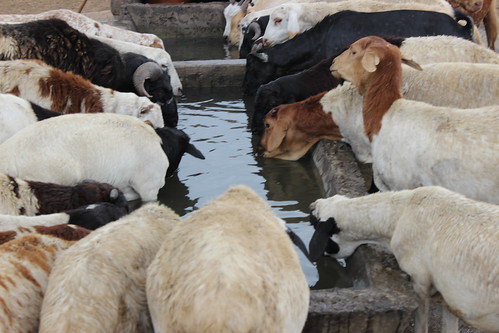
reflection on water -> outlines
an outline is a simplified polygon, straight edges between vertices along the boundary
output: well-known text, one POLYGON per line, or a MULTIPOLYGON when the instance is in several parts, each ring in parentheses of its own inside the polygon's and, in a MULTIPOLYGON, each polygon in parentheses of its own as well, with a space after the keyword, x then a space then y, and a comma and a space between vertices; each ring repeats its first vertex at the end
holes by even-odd
POLYGON ((239 52, 237 47, 229 47, 224 43, 223 38, 181 38, 177 39, 173 38, 162 38, 166 49, 170 55, 173 61, 205 60, 222 59, 239 59, 239 52))
MULTIPOLYGON (((258 139, 253 137, 248 125, 252 106, 251 100, 244 100, 239 89, 211 89, 185 90, 186 97, 179 99, 179 128, 185 131, 199 150, 205 155, 206 159, 201 160, 185 155, 177 172, 173 177, 167 178, 165 187, 160 191, 159 200, 173 209, 181 216, 187 215, 221 194, 231 185, 244 184, 252 188, 257 194, 266 199, 278 216, 286 221, 307 245, 314 230, 308 222, 309 204, 322 196, 322 190, 317 180, 315 167, 310 158, 295 162, 263 158, 255 155, 258 139)), ((351 287, 351 280, 344 272, 342 267, 333 259, 327 258, 320 262, 319 270, 313 265, 299 252, 303 268, 310 285, 321 289, 335 287, 351 287)))

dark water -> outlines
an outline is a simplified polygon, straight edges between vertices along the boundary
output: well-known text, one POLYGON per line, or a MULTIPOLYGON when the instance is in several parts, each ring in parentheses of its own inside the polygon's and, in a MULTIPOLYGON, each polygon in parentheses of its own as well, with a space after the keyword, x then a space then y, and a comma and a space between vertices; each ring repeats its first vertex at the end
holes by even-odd
MULTIPOLYGON (((221 194, 231 185, 244 184, 250 187, 270 204, 277 216, 285 220, 288 224, 307 244, 313 232, 313 227, 308 223, 309 207, 310 203, 323 196, 316 169, 310 157, 297 161, 285 161, 273 159, 265 159, 255 154, 259 137, 253 137, 249 127, 252 109, 252 97, 248 100, 243 99, 239 89, 208 89, 186 90, 185 96, 179 99, 179 128, 185 131, 199 150, 206 156, 205 160, 196 159, 189 155, 185 155, 176 174, 167 179, 165 187, 160 191, 159 200, 173 209, 181 216, 187 215, 221 194)), ((326 258, 319 262, 317 267, 312 264, 298 250, 304 271, 312 288, 319 289, 335 287, 351 287, 351 281, 342 268, 334 259, 326 258)))
POLYGON ((193 38, 171 39, 162 38, 166 49, 170 55, 173 61, 203 60, 224 59, 239 59, 239 54, 237 47, 229 47, 225 45, 222 38, 193 38))

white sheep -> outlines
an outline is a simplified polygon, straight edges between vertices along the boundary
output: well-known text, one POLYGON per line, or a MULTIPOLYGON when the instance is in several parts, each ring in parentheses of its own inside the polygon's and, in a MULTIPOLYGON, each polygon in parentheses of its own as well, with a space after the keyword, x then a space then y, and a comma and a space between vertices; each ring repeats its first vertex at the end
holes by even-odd
POLYGON ((64 9, 57 9, 35 14, 26 14, 22 15, 18 14, 8 14, 0 15, 0 23, 20 23, 45 19, 57 18, 65 21, 75 29, 87 34, 119 40, 150 47, 164 49, 164 45, 162 40, 154 34, 146 33, 141 33, 117 27, 96 21, 83 14, 80 14, 70 10, 64 9))
POLYGON ((187 217, 181 224, 177 224, 165 238, 162 246, 149 267, 147 274, 147 299, 155 332, 215 333, 222 332, 301 332, 307 318, 309 299, 309 288, 290 239, 286 233, 283 221, 277 218, 269 205, 248 187, 241 185, 230 188, 223 194, 187 217))
POLYGON ((94 36, 87 34, 89 38, 93 38, 111 46, 121 53, 131 52, 143 55, 144 56, 157 62, 163 70, 168 72, 170 79, 174 95, 178 96, 182 95, 182 84, 172 61, 170 54, 161 48, 153 48, 111 38, 96 36, 94 36))
MULTIPOLYGON (((423 102, 402 98, 402 57, 399 48, 376 36, 369 36, 359 40, 334 60, 331 69, 334 75, 353 82, 364 97, 362 113, 364 132, 371 144, 371 151, 373 159, 373 175, 376 186, 382 191, 408 189, 424 185, 439 185, 474 199, 499 204, 499 198, 499 157, 496 153, 499 149, 499 135, 496 130, 499 126, 499 103, 480 108, 465 109, 452 107, 439 107, 423 102)), ((491 70, 499 71, 499 66, 492 64, 471 64, 467 63, 463 65, 485 66, 491 70)), ((483 84, 485 78, 479 78, 480 85, 472 90, 488 90, 483 84)), ((459 95, 460 91, 452 90, 452 94, 459 95)), ((467 81, 473 82, 470 77, 464 76, 467 81)), ((426 86, 426 90, 432 90, 432 86, 426 86)), ((498 90, 497 86, 487 87, 498 90)), ((445 100, 445 96, 440 96, 440 100, 445 100)), ((454 63, 455 67, 463 63, 454 63)), ((436 80, 444 80, 441 76, 436 80)), ((497 93, 494 98, 499 98, 497 93)))
POLYGON ((78 75, 55 68, 37 60, 11 60, 0 62, 0 92, 13 94, 47 109, 58 112, 65 113, 105 112, 131 115, 150 122, 156 127, 163 127, 164 123, 161 109, 159 105, 152 102, 146 97, 138 96, 134 93, 121 92, 95 85, 78 75))
POLYGON ((96 229, 110 222, 117 220, 128 213, 128 209, 108 202, 103 202, 84 206, 59 213, 47 214, 35 216, 20 216, 0 214, 0 232, 8 231, 17 228, 29 228, 39 226, 49 227, 62 224, 67 224, 76 225, 91 230, 96 229))
POLYGON ((41 310, 40 333, 49 332, 152 332, 147 306, 145 290, 146 280, 146 270, 171 228, 178 223, 182 223, 178 215, 166 206, 155 203, 148 203, 121 219, 95 230, 61 255, 52 271, 47 287, 41 310))
POLYGON ((190 138, 183 131, 167 127, 154 129, 135 117, 109 113, 99 113, 95 114, 72 114, 48 119, 28 126, 0 145, 0 172, 19 178, 65 185, 74 185, 87 179, 112 185, 123 191, 127 200, 132 200, 140 198, 144 201, 155 201, 159 190, 165 183, 165 177, 171 175, 177 168, 184 153, 188 153, 198 158, 204 159, 203 155, 189 142, 190 138))
POLYGON ((37 108, 34 104, 11 94, 0 94, 0 105, 2 106, 0 109, 0 143, 4 142, 8 138, 21 129, 47 117, 60 115, 60 113, 53 112, 49 110, 44 109, 44 111, 40 112, 41 108, 37 108))
POLYGON ((361 12, 373 12, 397 10, 407 9, 433 11, 440 12, 448 15, 454 18, 454 11, 448 2, 442 5, 436 3, 432 5, 415 2, 398 2, 396 3, 366 0, 354 0, 356 1, 324 2, 317 2, 305 3, 297 2, 286 3, 274 8, 270 15, 270 19, 262 39, 263 45, 269 47, 282 43, 311 28, 327 16, 342 11, 349 10, 361 12))
POLYGON ((120 207, 127 209, 127 201, 123 193, 117 188, 108 184, 91 181, 84 181, 73 186, 62 185, 51 183, 39 182, 20 179, 6 174, 0 173, 0 214, 19 215, 33 216, 35 215, 56 213, 78 208, 87 205, 100 202, 109 202, 117 205, 120 207))
POLYGON ((38 332, 41 305, 51 270, 57 257, 76 241, 43 234, 29 234, 0 245, 0 274, 2 281, 0 291, 0 332, 38 332))
MULTIPOLYGON (((322 255, 328 241, 332 240, 331 249, 336 248, 330 255, 339 258, 345 258, 351 255, 357 247, 363 244, 379 244, 393 253, 401 269, 410 275, 415 292, 419 296, 420 304, 416 314, 416 333, 427 332, 429 298, 437 291, 441 294, 451 312, 472 326, 488 332, 498 332, 499 324, 499 242, 499 206, 469 199, 461 195, 438 186, 430 186, 395 192, 382 192, 351 199, 338 195, 325 199, 319 199, 311 204, 312 220, 318 220, 316 232, 312 238, 310 245, 311 256, 315 258, 322 255)), ((451 315, 444 316, 443 331, 448 332, 452 330, 457 333, 457 319, 451 315)))

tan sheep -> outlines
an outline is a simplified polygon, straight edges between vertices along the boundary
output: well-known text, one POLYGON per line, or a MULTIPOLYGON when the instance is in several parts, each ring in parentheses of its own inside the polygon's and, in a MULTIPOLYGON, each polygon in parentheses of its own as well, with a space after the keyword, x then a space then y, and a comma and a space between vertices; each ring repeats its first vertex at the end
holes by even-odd
POLYGON ((165 236, 180 219, 170 208, 156 203, 148 203, 121 219, 98 229, 66 252, 60 257, 51 274, 41 312, 40 333, 47 332, 69 333, 78 332, 106 333, 113 332, 151 332, 151 325, 146 303, 145 289, 146 269, 161 245, 165 236))
POLYGON ((309 300, 309 288, 290 239, 284 229, 283 222, 275 216, 268 204, 247 186, 235 186, 190 216, 169 233, 148 270, 147 281, 147 298, 155 332, 214 333, 227 332, 280 333, 301 332, 307 316, 309 300))

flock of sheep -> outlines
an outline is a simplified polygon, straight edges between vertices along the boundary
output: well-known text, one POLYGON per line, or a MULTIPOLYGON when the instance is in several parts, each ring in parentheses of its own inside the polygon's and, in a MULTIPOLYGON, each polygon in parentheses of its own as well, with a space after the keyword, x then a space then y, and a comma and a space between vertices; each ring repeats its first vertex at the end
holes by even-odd
MULTIPOLYGON (((359 162, 372 164, 373 180, 372 194, 357 198, 348 198, 340 195, 318 200, 311 204, 311 222, 316 230, 309 247, 312 261, 325 254, 338 258, 347 258, 362 244, 379 244, 393 253, 403 271, 409 275, 419 300, 415 323, 415 333, 428 332, 428 309, 431 298, 440 294, 445 304, 442 325, 443 332, 458 332, 458 319, 484 332, 499 332, 499 168, 499 56, 494 49, 497 36, 497 15, 495 1, 448 1, 384 2, 355 0, 343 1, 259 1, 253 7, 249 2, 229 4, 224 13, 228 22, 224 34, 229 42, 239 47, 241 57, 247 58, 246 77, 259 83, 255 88, 248 83, 245 92, 255 94, 255 114, 252 125, 256 133, 261 132, 260 149, 264 157, 296 160, 302 157, 321 139, 347 141, 359 162), (358 36, 341 47, 332 43, 364 25, 366 21, 325 29, 325 25, 342 20, 351 13, 340 15, 345 11, 372 12, 395 12, 393 24, 404 10, 436 12, 454 17, 457 25, 469 28, 469 36, 428 30, 426 35, 414 29, 420 22, 407 22, 407 29, 397 36, 389 27, 381 34, 379 27, 371 27, 372 33, 358 36), (316 49, 334 44, 336 49, 321 53, 308 46, 306 36, 315 37, 324 31, 328 33, 316 49), (486 41, 482 41, 478 27, 485 25, 486 41), (472 16, 473 28, 460 14, 472 16), (320 59, 311 64, 302 59, 320 59)), ((438 16, 427 14, 429 20, 438 16)))
MULTIPOLYGON (((185 152, 203 160, 204 156, 177 127, 178 118, 175 99, 183 90, 171 60, 159 38, 107 26, 63 9, 35 15, 0 15, 0 130, 0 264, 0 331, 11 332, 302 332, 308 313, 310 291, 293 246, 298 240, 266 202, 245 185, 235 186, 183 219, 166 206, 155 202, 166 178, 176 170, 185 152), (136 199, 148 202, 130 214, 127 201, 136 199)), ((348 141, 359 161, 373 164, 373 179, 379 192, 355 199, 337 195, 311 204, 311 222, 316 230, 309 247, 312 261, 325 254, 340 258, 349 257, 362 243, 382 244, 394 254, 402 270, 409 274, 421 303, 416 314, 416 333, 427 333, 429 300, 437 291, 445 301, 444 332, 458 332, 457 318, 485 332, 499 332, 499 136, 499 58, 496 52, 460 37, 407 36, 402 39, 367 36, 349 43, 320 67, 330 77, 320 93, 262 110, 262 151, 267 158, 300 159, 320 138, 348 141)), ((230 2, 225 10, 227 25, 224 34, 232 44, 249 43, 248 60, 272 63, 272 47, 298 40, 327 18, 348 10, 369 12, 403 10, 440 13, 469 32, 469 39, 477 41, 479 31, 451 7, 475 16, 474 23, 485 23, 488 47, 493 49, 497 35, 495 1, 405 3, 389 4, 364 0, 351 0, 332 2, 260 0, 251 5, 247 0, 240 3, 230 2)), ((305 85, 297 75, 281 84, 283 89, 305 85)))

